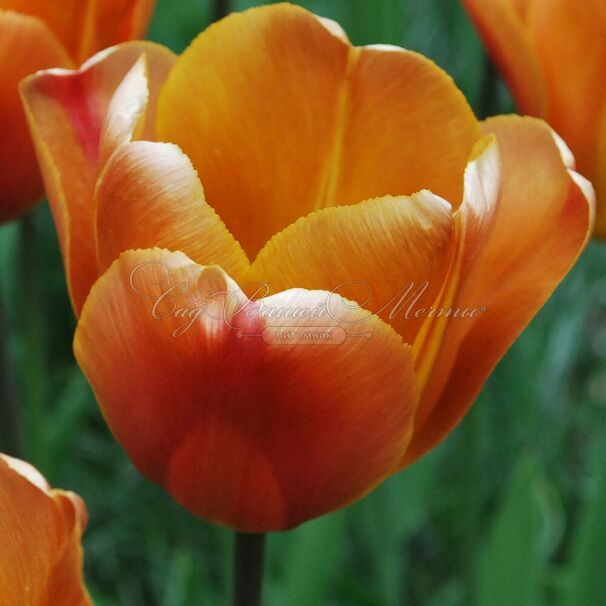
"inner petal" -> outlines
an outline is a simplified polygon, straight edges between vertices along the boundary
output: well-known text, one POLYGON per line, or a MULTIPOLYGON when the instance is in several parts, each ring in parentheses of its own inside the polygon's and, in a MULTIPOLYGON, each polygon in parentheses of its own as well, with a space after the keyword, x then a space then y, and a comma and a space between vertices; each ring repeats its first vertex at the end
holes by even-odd
POLYGON ((179 60, 162 91, 158 113, 158 138, 176 143, 188 154, 199 173, 210 205, 215 209, 252 259, 270 237, 303 215, 328 206, 356 204, 362 200, 387 195, 409 194, 426 187, 449 200, 461 200, 462 174, 473 142, 480 136, 477 123, 464 98, 446 75, 424 57, 401 49, 369 48, 354 49, 341 37, 334 36, 314 15, 292 5, 273 5, 235 14, 205 30, 179 60))

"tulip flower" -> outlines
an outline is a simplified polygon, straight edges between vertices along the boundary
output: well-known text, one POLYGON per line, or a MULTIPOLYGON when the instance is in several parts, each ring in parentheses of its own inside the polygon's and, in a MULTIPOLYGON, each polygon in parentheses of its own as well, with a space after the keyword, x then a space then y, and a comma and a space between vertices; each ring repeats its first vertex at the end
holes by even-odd
POLYGON ((352 47, 339 26, 291 5, 272 5, 229 16, 203 32, 169 69, 155 49, 138 58, 121 47, 98 57, 80 71, 42 73, 24 82, 22 92, 62 245, 73 306, 79 318, 74 351, 95 392, 109 426, 138 469, 198 516, 244 531, 280 530, 349 504, 438 444, 464 416, 492 369, 569 270, 584 247, 593 224, 593 189, 573 168, 573 158, 561 140, 541 120, 511 116, 479 122, 452 80, 426 57, 393 46, 352 47))
POLYGON ((82 583, 82 551, 80 543, 82 533, 87 523, 86 507, 80 497, 70 492, 52 490, 39 472, 30 465, 22 461, 0 454, 0 570, 0 606, 86 606, 92 604, 82 583))
POLYGON ((0 100, 0 223, 14 218, 22 213, 41 196, 43 190, 35 155, 19 96, 18 83, 26 76, 39 70, 56 67, 72 68, 93 54, 111 45, 140 37, 145 31, 155 0, 68 0, 57 3, 43 0, 0 0, 0 83, 2 91, 0 100))
POLYGON ((597 195, 596 235, 606 238, 606 85, 603 78, 606 68, 606 4, 601 0, 588 0, 582 3, 571 0, 463 0, 464 4, 496 64, 506 81, 521 112, 543 118, 563 137, 574 153, 581 173, 593 182, 597 195))

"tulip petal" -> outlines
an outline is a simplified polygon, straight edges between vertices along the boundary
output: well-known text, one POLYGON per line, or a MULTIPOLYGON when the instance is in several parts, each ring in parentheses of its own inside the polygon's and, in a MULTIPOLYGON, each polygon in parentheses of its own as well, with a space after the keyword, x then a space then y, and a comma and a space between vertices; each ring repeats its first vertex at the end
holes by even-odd
MULTIPOLYGON (((529 23, 538 52, 541 58, 550 100, 549 110, 545 117, 548 122, 564 139, 574 152, 579 172, 593 182, 600 201, 606 194, 606 160, 604 160, 606 148, 606 88, 603 83, 606 70, 606 4, 601 0, 587 0, 582 7, 575 0, 535 0, 529 23)), ((599 212, 599 230, 606 230, 606 204, 598 205, 599 212)))
POLYGON ((53 66, 71 67, 71 60, 55 37, 39 19, 0 9, 0 84, 2 92, 0 96, 0 131, 2 138, 0 145, 0 223, 18 216, 42 194, 42 186, 37 163, 19 96, 18 85, 21 79, 35 71, 53 66))
POLYGON ((237 279, 243 279, 249 268, 249 262, 240 246, 227 230, 215 212, 205 201, 203 189, 189 159, 174 145, 141 141, 125 144, 113 155, 98 185, 96 193, 98 254, 100 272, 104 272, 120 253, 129 249, 159 247, 182 251, 198 264, 205 265, 218 264, 237 279))
MULTIPOLYGON (((95 183, 103 161, 120 142, 129 140, 137 125, 149 94, 149 106, 153 107, 160 86, 174 61, 174 55, 164 47, 151 43, 138 42, 124 44, 100 53, 76 71, 50 70, 26 79, 21 86, 22 94, 62 249, 73 307, 78 313, 92 284, 98 275, 96 252, 94 248, 95 211, 93 201, 95 183), (148 78, 143 77, 144 65, 136 62, 145 54, 148 78)), ((141 126, 143 137, 152 134, 154 114, 152 110, 146 114, 147 123, 141 126)))
POLYGON ((109 158, 120 144, 131 141, 143 128, 144 112, 148 103, 147 70, 145 55, 141 55, 116 89, 108 105, 105 117, 100 129, 100 133, 95 138, 92 152, 95 158, 96 165, 102 170, 109 158))
POLYGON ((523 17, 531 10, 526 0, 462 0, 464 5, 488 48, 491 56, 511 88, 521 113, 540 116, 544 115, 547 107, 547 94, 545 78, 537 51, 523 17))
POLYGON ((208 200, 252 259, 271 237, 300 217, 327 206, 356 204, 362 200, 389 195, 409 195, 425 187, 458 204, 462 191, 460 176, 479 130, 469 106, 450 78, 430 61, 417 54, 394 47, 352 48, 342 34, 299 7, 280 3, 233 14, 205 30, 178 60, 161 94, 158 111, 159 138, 178 144, 192 160, 204 185, 208 200))
POLYGON ((2 592, 0 603, 4 605, 49 604, 56 606, 89 606, 91 602, 82 583, 82 551, 80 545, 80 538, 87 520, 85 506, 78 496, 67 492, 51 490, 37 471, 24 462, 0 455, 0 552, 0 585, 2 592))
POLYGON ((6 9, 37 18, 48 26, 56 38, 66 50, 75 62, 79 62, 78 50, 81 33, 85 30, 86 15, 93 0, 63 0, 60 4, 46 0, 0 0, 0 9, 6 9))
POLYGON ((0 0, 0 9, 7 9, 38 18, 47 24, 75 61, 79 63, 100 50, 128 40, 142 37, 148 24, 155 1, 151 0, 63 0, 59 3, 46 0, 0 0))
POLYGON ((132 40, 143 38, 149 24, 155 4, 155 0, 96 0, 89 3, 87 18, 87 26, 79 47, 79 57, 80 61, 107 47, 132 40))
POLYGON ((205 268, 194 264, 184 255, 156 249, 124 252, 94 286, 81 315, 75 338, 74 351, 96 394, 108 424, 141 473, 165 487, 177 501, 201 517, 242 530, 261 531, 284 529, 343 506, 366 493, 393 470, 407 444, 417 395, 411 350, 387 324, 343 299, 321 291, 291 290, 241 306, 231 298, 242 295, 235 283, 217 266, 205 268), (304 336, 308 341, 279 340, 284 331, 304 336), (318 312, 328 306, 335 318, 318 312))
MULTIPOLYGON (((449 327, 454 317, 466 318, 477 306, 471 307, 460 305, 461 299, 457 297, 459 291, 493 227, 501 188, 501 167, 498 147, 494 135, 490 135, 476 142, 464 178, 464 200, 454 217, 453 251, 442 290, 434 306, 434 312, 427 315, 423 326, 414 343, 417 373, 420 386, 426 397, 440 383, 434 377, 429 381, 437 357, 443 354, 442 336, 448 329, 452 331, 464 326, 449 327)), ((418 411, 416 422, 423 422, 427 409, 418 411)))
MULTIPOLYGON (((483 231, 483 241, 476 241, 474 256, 462 268, 459 287, 452 305, 459 307, 485 306, 486 311, 471 318, 451 320, 443 336, 439 352, 415 419, 415 433, 404 463, 410 463, 440 441, 462 418, 496 364, 519 334, 534 316, 572 266, 586 243, 593 226, 594 204, 593 191, 588 182, 568 168, 550 129, 540 120, 510 116, 491 119, 484 123, 485 132, 496 134, 502 157, 502 194, 492 228, 483 231)), ((490 183, 491 177, 488 173, 483 180, 490 183)), ((466 239, 461 245, 468 246, 466 239)))
POLYGON ((412 344, 424 320, 409 308, 432 305, 440 292, 452 254, 453 220, 450 204, 427 190, 410 197, 388 197, 364 202, 354 206, 327 208, 301 219, 272 238, 259 254, 252 265, 252 279, 268 282, 274 292, 296 287, 333 291, 361 303, 393 326, 406 342, 412 344))

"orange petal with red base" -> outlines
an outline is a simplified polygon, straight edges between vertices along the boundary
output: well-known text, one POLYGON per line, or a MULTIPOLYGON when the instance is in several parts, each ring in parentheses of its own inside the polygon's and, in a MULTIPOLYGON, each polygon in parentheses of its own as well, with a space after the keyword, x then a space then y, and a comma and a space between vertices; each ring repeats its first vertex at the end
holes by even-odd
POLYGON ((146 112, 146 123, 139 124, 146 106, 154 107, 156 95, 174 60, 174 55, 163 47, 152 43, 132 42, 110 49, 94 57, 78 71, 48 70, 27 79, 20 85, 30 127, 38 155, 47 193, 60 240, 73 307, 78 313, 91 286, 98 274, 95 246, 95 210, 93 202, 95 185, 103 163, 118 144, 130 140, 138 127, 143 137, 153 134, 154 111, 146 112))
POLYGON ((341 297, 330 297, 326 292, 294 289, 241 306, 246 302, 237 285, 219 268, 198 266, 182 254, 153 249, 125 252, 94 286, 81 315, 75 339, 75 354, 94 390, 110 428, 141 472, 167 489, 175 499, 200 517, 244 531, 283 530, 345 505, 365 494, 394 470, 408 442, 417 395, 411 350, 389 326, 341 297), (327 305, 332 315, 310 316, 327 305))

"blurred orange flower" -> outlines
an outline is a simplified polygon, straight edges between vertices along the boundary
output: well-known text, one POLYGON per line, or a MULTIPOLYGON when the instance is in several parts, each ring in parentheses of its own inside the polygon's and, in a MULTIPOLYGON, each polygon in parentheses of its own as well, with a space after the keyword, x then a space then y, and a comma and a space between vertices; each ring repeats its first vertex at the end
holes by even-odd
POLYGON ((58 490, 51 490, 46 481, 32 466, 22 461, 0 454, 0 570, 0 606, 86 606, 92 604, 82 583, 82 551, 80 543, 82 533, 87 523, 87 512, 83 501, 75 494, 58 490))
POLYGON ((22 78, 39 70, 54 67, 74 67, 93 54, 108 46, 141 36, 145 30, 156 0, 67 0, 60 2, 45 0, 0 0, 0 85, 2 92, 0 101, 0 222, 13 219, 26 210, 43 192, 36 160, 19 97, 18 85, 22 78))
POLYGON ((120 47, 98 57, 78 72, 44 73, 26 80, 21 89, 60 237, 73 305, 80 318, 75 341, 76 357, 92 385, 110 427, 141 472, 164 487, 196 515, 243 530, 284 529, 349 503, 438 443, 463 417, 492 369, 577 259, 593 226, 592 186, 573 170, 571 153, 541 120, 509 116, 479 122, 450 78, 425 57, 392 46, 351 47, 339 26, 291 5, 272 5, 232 15, 204 31, 176 62, 158 47, 120 47), (413 302, 407 287, 427 287, 413 302), (252 282, 266 283, 275 294, 254 288, 252 282), (317 314, 330 303, 334 314, 317 314))
POLYGON ((606 79, 606 3, 602 0, 590 0, 580 3, 576 0, 464 0, 464 4, 509 86, 521 112, 543 118, 563 137, 572 150, 578 162, 579 171, 593 182, 597 193, 596 235, 606 238, 606 79))

